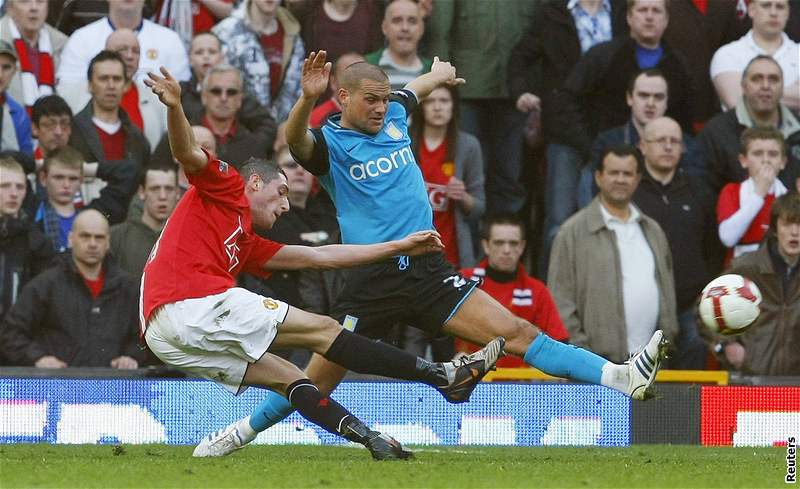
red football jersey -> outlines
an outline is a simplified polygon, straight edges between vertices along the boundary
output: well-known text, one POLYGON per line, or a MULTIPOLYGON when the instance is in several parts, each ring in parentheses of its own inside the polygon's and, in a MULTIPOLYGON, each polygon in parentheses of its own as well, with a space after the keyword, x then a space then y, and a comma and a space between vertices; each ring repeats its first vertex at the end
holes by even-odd
POLYGON ((199 298, 220 293, 237 285, 235 278, 242 270, 261 277, 270 276, 262 267, 284 245, 258 237, 253 231, 249 203, 244 193, 244 182, 236 170, 226 163, 210 156, 205 170, 187 177, 192 186, 183 196, 165 226, 148 259, 141 281, 140 318, 143 332, 152 312, 161 305, 191 298, 199 298))
MULTIPOLYGON (((769 228, 771 209, 776 197, 773 193, 769 193, 764 199, 764 204, 740 240, 736 245, 753 244, 760 243, 765 236, 769 228)), ((717 205, 717 219, 718 225, 732 216, 740 209, 740 191, 742 183, 727 183, 721 190, 717 205)), ((729 264, 733 258, 733 249, 729 248, 726 253, 725 264, 729 264)))

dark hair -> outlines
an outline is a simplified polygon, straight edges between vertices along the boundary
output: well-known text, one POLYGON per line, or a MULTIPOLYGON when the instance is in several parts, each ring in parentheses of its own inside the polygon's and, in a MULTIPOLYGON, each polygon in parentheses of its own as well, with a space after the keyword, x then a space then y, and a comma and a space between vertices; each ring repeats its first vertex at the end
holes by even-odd
POLYGON ((37 125, 42 117, 51 116, 58 116, 67 115, 72 122, 73 114, 71 109, 64 99, 58 95, 52 94, 38 99, 32 107, 31 116, 31 122, 37 125))
POLYGON ((793 223, 800 223, 800 193, 793 191, 783 195, 775 200, 772 205, 770 215, 770 235, 776 236, 777 232, 777 224, 779 219, 783 219, 793 223))
POLYGON ((150 171, 160 171, 167 172, 171 171, 175 172, 176 185, 177 184, 179 171, 178 164, 171 160, 158 159, 152 160, 139 171, 139 186, 143 188, 145 187, 147 179, 147 173, 150 171))
POLYGON ((90 62, 87 72, 87 80, 91 81, 95 64, 100 62, 109 61, 117 61, 122 66, 123 76, 126 81, 128 80, 126 71, 126 67, 124 62, 121 56, 116 52, 107 50, 103 50, 98 53, 90 62))
MULTIPOLYGON (((626 11, 630 11, 635 5, 637 1, 638 0, 627 0, 626 11)), ((670 0, 663 0, 664 6, 668 15, 669 15, 670 0)))
MULTIPOLYGON (((452 99, 452 117, 447 126, 446 136, 447 148, 447 152, 445 156, 445 161, 454 161, 455 152, 458 142, 460 107, 460 99, 457 87, 444 84, 437 87, 447 89, 452 99)), ((418 163, 421 164, 419 148, 423 140, 425 123, 424 116, 424 105, 425 101, 423 99, 415 108, 412 114, 411 121, 409 128, 409 133, 412 143, 412 149, 418 163)))
POLYGON ((754 63, 758 61, 765 60, 770 62, 777 66, 779 71, 781 75, 781 79, 785 78, 784 77, 783 69, 782 68, 776 59, 769 55, 759 54, 750 60, 747 64, 742 72, 742 76, 741 81, 745 80, 750 68, 754 63))
POLYGON ((256 174, 267 184, 281 175, 286 176, 282 169, 278 165, 275 161, 261 158, 251 157, 243 163, 239 170, 239 172, 243 180, 247 181, 251 175, 256 174))
POLYGON ((778 129, 771 127, 756 126, 754 127, 748 128, 742 132, 740 139, 740 155, 746 155, 749 147, 754 140, 772 140, 778 142, 781 149, 781 154, 786 155, 785 144, 785 140, 783 134, 778 129))
POLYGON ((669 83, 666 78, 664 74, 660 69, 656 68, 651 68, 636 72, 628 81, 628 85, 626 90, 626 94, 632 95, 634 90, 635 84, 640 76, 653 77, 658 77, 663 78, 667 86, 667 95, 669 95, 669 83))
POLYGON ((492 227, 496 225, 509 225, 516 226, 520 229, 521 237, 525 240, 526 230, 525 222, 515 215, 511 214, 495 214, 493 215, 487 215, 482 219, 480 228, 481 238, 485 240, 489 240, 492 227))
POLYGON ((620 158, 633 157, 637 163, 636 168, 637 173, 640 174, 644 172, 644 157, 640 150, 634 146, 627 144, 618 144, 612 146, 605 150, 598 166, 595 170, 603 173, 605 160, 610 153, 620 158))

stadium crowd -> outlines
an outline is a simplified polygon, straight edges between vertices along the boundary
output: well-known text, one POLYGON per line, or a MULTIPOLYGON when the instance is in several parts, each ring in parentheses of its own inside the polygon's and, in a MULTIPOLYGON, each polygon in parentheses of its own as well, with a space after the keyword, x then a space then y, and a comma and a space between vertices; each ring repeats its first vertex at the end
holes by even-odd
MULTIPOLYGON (((101 366, 127 369, 159 363, 138 346, 138 281, 150 251, 188 183, 169 150, 166 109, 142 81, 163 65, 181 82, 181 102, 199 144, 237 169, 251 156, 274 158, 288 177, 291 208, 264 237, 285 243, 315 246, 340 242, 335 205, 313 176, 293 159, 285 140, 285 120, 301 93, 301 69, 307 53, 324 49, 334 65, 330 87, 310 117, 314 128, 341 109, 336 75, 353 62, 366 62, 382 67, 395 90, 429 70, 434 56, 452 62, 466 85, 436 88, 410 117, 411 148, 422 173, 448 261, 514 312, 560 340, 593 350, 613 361, 623 361, 660 328, 675 346, 668 368, 723 368, 756 375, 800 375, 800 0, 0 0, 0 365, 50 368, 101 366), (727 269, 751 278, 764 293, 763 313, 752 330, 736 338, 708 335, 694 312, 703 286, 727 269)), ((244 275, 241 287, 325 315, 344 283, 342 271, 281 271, 266 279, 244 275)), ((416 354, 444 362, 475 347, 397 323, 392 340, 416 354)), ((296 364, 308 361, 308 352, 284 351, 296 364)))

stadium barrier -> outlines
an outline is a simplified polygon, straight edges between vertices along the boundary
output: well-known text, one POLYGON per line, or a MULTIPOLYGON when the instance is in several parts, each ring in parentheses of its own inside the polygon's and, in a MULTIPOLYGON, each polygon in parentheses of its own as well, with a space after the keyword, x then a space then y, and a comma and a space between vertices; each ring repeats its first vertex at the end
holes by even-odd
MULTIPOLYGON (((665 371, 662 376, 670 382, 659 383, 660 397, 645 403, 631 402, 623 395, 602 387, 544 380, 534 382, 489 382, 479 385, 468 404, 448 405, 437 392, 427 386, 405 382, 365 380, 345 381, 333 396, 369 424, 398 438, 402 443, 428 445, 622 446, 645 443, 762 446, 784 444, 789 436, 800 436, 800 386, 730 386, 728 380, 747 381, 703 373, 699 377, 665 371), (699 379, 709 385, 675 382, 679 377, 699 379)), ((42 442, 51 443, 159 443, 182 445, 195 444, 203 435, 250 413, 264 395, 262 390, 252 388, 235 398, 212 382, 195 379, 168 379, 148 377, 148 371, 121 372, 113 369, 69 369, 57 371, 7 368, 0 370, 0 443, 42 442)), ((342 444, 341 440, 295 414, 258 436, 256 444, 342 444)), ((495 375, 495 380, 511 374, 500 369, 495 375)))

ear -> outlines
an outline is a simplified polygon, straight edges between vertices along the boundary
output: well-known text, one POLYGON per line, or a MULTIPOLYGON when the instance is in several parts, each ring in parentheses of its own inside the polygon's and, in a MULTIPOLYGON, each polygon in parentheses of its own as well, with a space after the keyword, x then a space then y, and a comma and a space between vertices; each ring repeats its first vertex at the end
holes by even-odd
POLYGON ((632 107, 633 103, 633 98, 632 93, 626 91, 626 102, 629 107, 632 107))
POLYGON ((484 239, 481 239, 481 244, 485 255, 488 255, 489 253, 489 245, 488 240, 484 239))
POLYGON ((747 169, 748 167, 748 163, 746 155, 740 154, 738 156, 738 160, 743 169, 747 169))
POLYGON ((345 88, 341 87, 338 90, 338 96, 341 103, 344 107, 348 102, 349 104, 349 93, 345 88))
POLYGON ((145 190, 143 186, 141 184, 138 188, 138 195, 141 200, 144 200, 145 198, 145 190))

